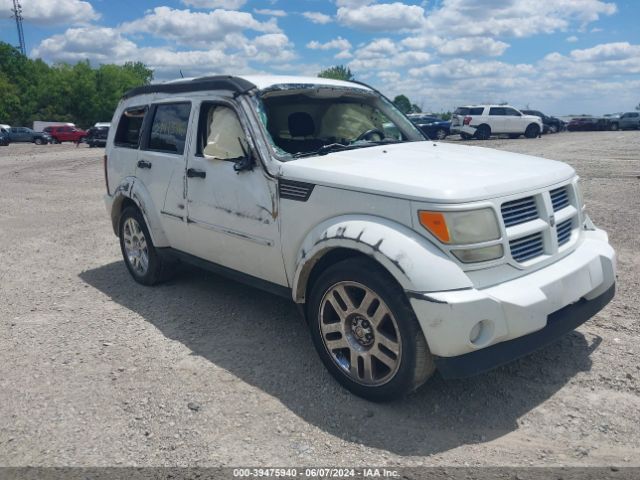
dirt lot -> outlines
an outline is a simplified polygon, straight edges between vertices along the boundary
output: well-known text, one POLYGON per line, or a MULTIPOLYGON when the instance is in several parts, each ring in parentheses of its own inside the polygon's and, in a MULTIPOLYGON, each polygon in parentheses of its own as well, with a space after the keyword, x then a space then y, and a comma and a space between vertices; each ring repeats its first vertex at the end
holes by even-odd
POLYGON ((422 390, 404 401, 381 405, 368 403, 342 390, 323 369, 293 303, 204 272, 185 268, 171 283, 148 289, 133 282, 124 266, 102 202, 104 184, 100 150, 68 145, 0 147, 0 465, 200 465, 252 466, 485 465, 640 465, 640 295, 640 132, 560 133, 535 140, 491 140, 480 145, 565 160, 582 176, 589 213, 597 225, 607 229, 619 256, 619 291, 612 304, 577 331, 529 357, 471 380, 446 382, 436 376, 422 390))

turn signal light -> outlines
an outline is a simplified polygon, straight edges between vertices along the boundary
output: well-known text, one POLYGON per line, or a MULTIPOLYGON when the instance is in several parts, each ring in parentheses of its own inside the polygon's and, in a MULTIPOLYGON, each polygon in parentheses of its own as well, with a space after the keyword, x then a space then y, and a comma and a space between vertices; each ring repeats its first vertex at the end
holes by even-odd
POLYGON ((444 215, 441 212, 419 211, 419 220, 422 226, 444 243, 450 243, 450 236, 444 215))

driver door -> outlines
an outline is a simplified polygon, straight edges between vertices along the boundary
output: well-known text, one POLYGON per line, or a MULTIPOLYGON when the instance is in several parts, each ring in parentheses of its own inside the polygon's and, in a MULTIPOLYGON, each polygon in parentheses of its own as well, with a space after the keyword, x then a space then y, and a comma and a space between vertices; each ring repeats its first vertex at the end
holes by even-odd
POLYGON ((204 102, 200 104, 196 147, 188 155, 186 176, 188 225, 187 245, 188 253, 225 267, 283 286, 287 285, 281 251, 278 212, 277 181, 265 173, 255 152, 251 151, 247 125, 242 112, 236 109, 234 105, 224 102, 204 102), (246 152, 253 156, 255 163, 251 169, 241 170, 237 169, 246 152))

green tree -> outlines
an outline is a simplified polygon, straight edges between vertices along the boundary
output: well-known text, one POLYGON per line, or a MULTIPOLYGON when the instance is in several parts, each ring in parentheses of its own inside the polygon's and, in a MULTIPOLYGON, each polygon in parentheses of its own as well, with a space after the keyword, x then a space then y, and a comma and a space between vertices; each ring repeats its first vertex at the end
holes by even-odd
POLYGON ((411 113, 412 109, 412 105, 410 101, 406 96, 401 94, 401 95, 396 96, 393 101, 394 105, 401 111, 406 114, 411 113))
POLYGON ((336 65, 321 71, 317 77, 338 80, 350 81, 354 80, 354 76, 349 68, 343 65, 336 65))
POLYGON ((422 108, 419 106, 415 104, 412 104, 411 107, 411 113, 422 113, 422 108))

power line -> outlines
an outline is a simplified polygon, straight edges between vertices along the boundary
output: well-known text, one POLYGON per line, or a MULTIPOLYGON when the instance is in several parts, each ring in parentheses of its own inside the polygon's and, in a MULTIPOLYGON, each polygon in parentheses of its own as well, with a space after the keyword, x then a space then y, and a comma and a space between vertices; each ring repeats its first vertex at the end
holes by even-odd
POLYGON ((12 12, 15 19, 18 33, 19 46, 18 47, 22 54, 26 56, 26 51, 22 21, 23 21, 22 8, 19 0, 13 0, 13 7, 12 12))

